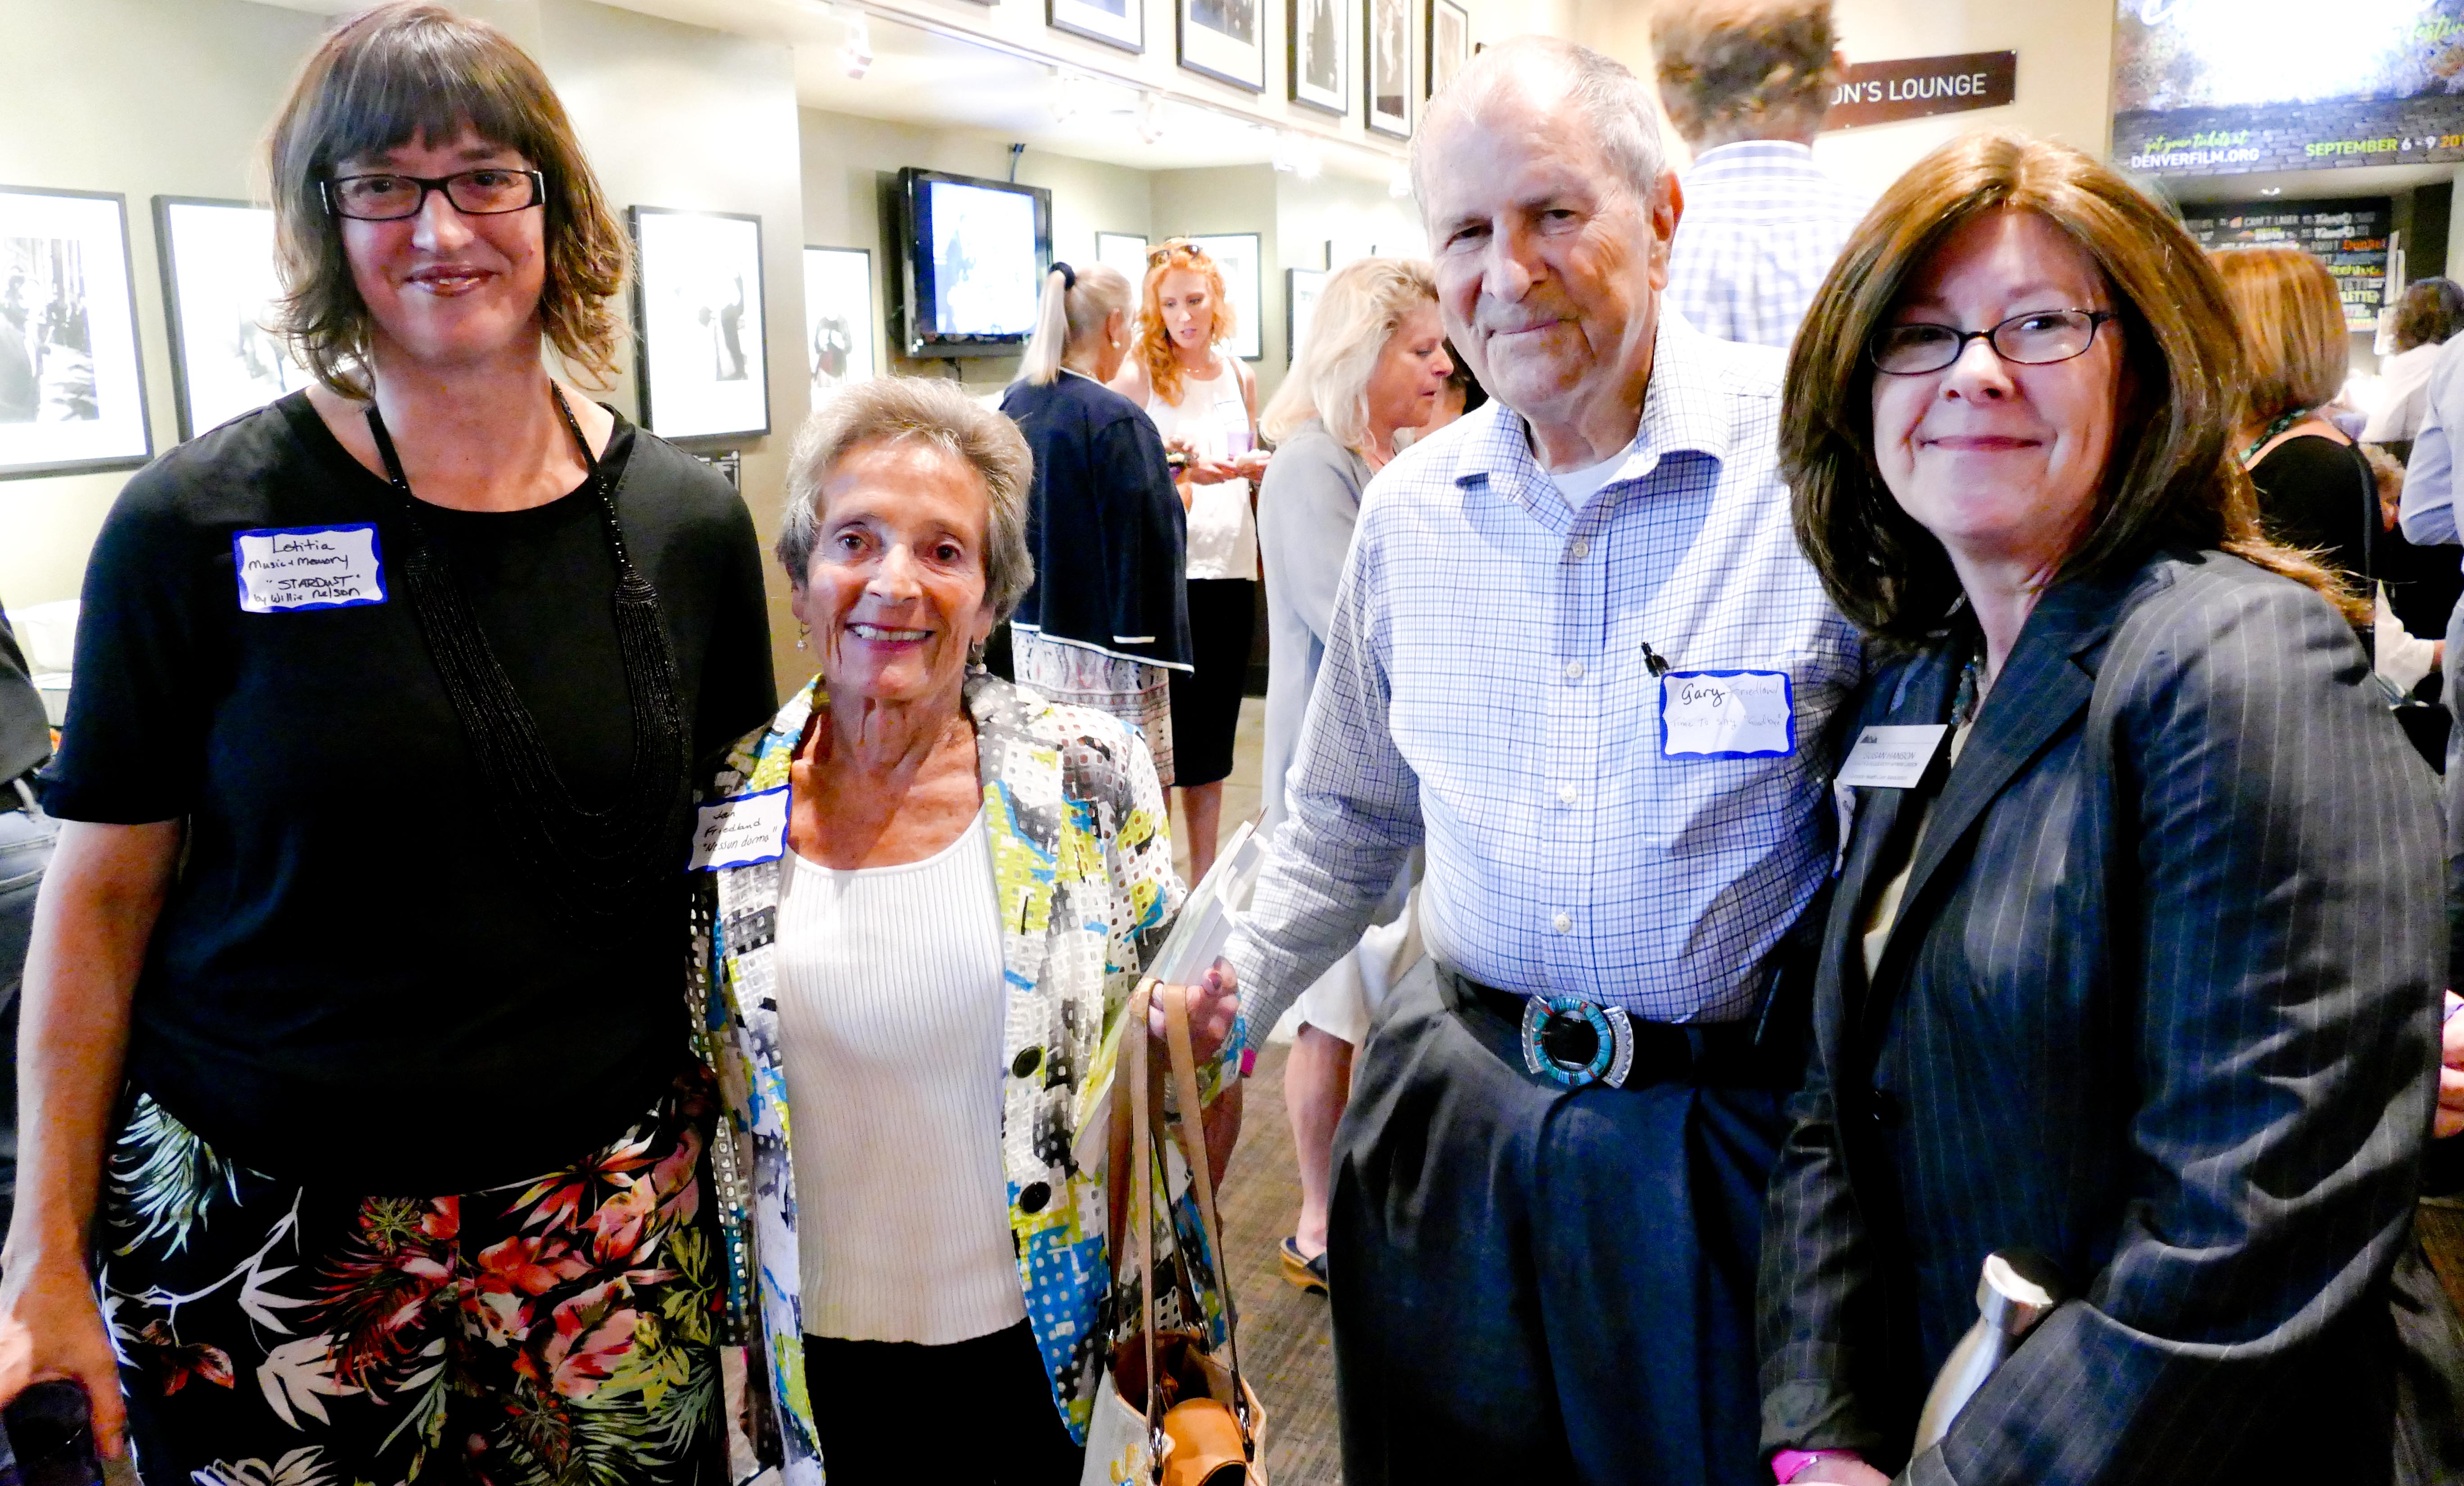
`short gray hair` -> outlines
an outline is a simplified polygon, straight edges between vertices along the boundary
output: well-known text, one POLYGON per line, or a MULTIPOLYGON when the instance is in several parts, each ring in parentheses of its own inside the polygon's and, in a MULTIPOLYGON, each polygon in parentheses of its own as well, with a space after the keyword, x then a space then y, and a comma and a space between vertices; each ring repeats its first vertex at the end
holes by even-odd
POLYGON ((1665 161, 1652 89, 1621 63, 1589 48, 1555 37, 1527 33, 1495 45, 1472 58, 1432 100, 1410 149, 1410 174, 1416 196, 1426 204, 1426 185, 1436 167, 1429 142, 1446 127, 1478 119, 1510 94, 1527 102, 1563 100, 1571 104, 1602 155, 1641 204, 1655 200, 1665 161), (1546 78, 1559 87, 1554 97, 1531 98, 1527 91, 1534 78, 1546 78))
POLYGON ((968 465, 981 479, 988 497, 987 540, 983 556, 987 594, 997 622, 1006 621, 1034 581, 1033 560, 1026 540, 1027 509, 1033 477, 1032 453, 1011 419, 978 403, 952 381, 882 376, 847 385, 830 394, 810 415, 797 436, 790 458, 785 505, 775 551, 793 585, 803 589, 822 524, 822 487, 837 464, 865 444, 913 441, 939 450, 968 465))

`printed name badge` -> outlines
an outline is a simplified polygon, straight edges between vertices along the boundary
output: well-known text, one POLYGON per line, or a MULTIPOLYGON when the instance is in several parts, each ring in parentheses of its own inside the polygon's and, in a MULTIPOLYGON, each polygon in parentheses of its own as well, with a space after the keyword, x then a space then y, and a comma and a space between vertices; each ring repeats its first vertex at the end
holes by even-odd
POLYGON ((241 611, 261 614, 381 604, 387 601, 376 526, 364 523, 291 529, 258 529, 235 533, 232 539, 241 611))
POLYGON ((784 856, 791 787, 781 786, 761 792, 727 798, 699 808, 690 866, 692 870, 717 870, 775 861, 784 856))
POLYGON ((1863 729, 1836 777, 1837 784, 1846 787, 1914 788, 1919 785, 1949 729, 1947 724, 1874 726, 1863 729))
POLYGON ((1749 670, 1670 671, 1661 677, 1662 754, 1671 757, 1740 758, 1786 756, 1794 753, 1793 689, 1785 672, 1749 670))

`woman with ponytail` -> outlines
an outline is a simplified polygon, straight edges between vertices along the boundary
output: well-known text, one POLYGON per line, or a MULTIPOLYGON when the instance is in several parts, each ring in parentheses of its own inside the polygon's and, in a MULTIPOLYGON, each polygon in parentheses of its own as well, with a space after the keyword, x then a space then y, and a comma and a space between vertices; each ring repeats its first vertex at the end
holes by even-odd
POLYGON ((1118 372, 1130 347, 1130 284, 1116 269, 1056 263, 1045 279, 1036 331, 1001 406, 1019 426, 1035 458, 1027 534, 1037 578, 1012 619, 1016 679, 1058 703, 1096 708, 1142 731, 1163 785, 1175 780, 1168 672, 1189 672, 1191 652, 1182 574, 1186 519, 1156 426, 1134 403, 1104 384, 1118 372))

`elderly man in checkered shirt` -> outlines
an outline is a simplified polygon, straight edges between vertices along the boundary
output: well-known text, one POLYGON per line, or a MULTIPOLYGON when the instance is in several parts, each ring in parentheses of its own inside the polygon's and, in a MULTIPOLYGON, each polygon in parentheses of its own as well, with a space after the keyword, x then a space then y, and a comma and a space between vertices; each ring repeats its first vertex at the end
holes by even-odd
POLYGON ((1658 8, 1652 22, 1661 98, 1695 157, 1682 180, 1686 207, 1672 252, 1667 299, 1697 329, 1725 339, 1787 348, 1821 283, 1869 204, 1816 165, 1811 150, 1839 69, 1830 0, 1674 0, 1658 8))
POLYGON ((1617 1481, 1743 1486, 1760 1476, 1751 1306, 1763 1191, 1799 1064, 1784 1035, 1803 1013, 1772 992, 1791 930, 1820 892, 1832 862, 1831 725, 1861 671, 1861 646, 1796 548, 1775 463, 1780 358, 1703 337, 1661 305, 1681 190, 1664 166, 1644 85, 1617 62, 1562 41, 1525 36, 1476 57, 1432 106, 1412 161, 1450 339, 1497 401, 1409 449, 1368 486, 1268 865, 1228 949, 1256 1037, 1357 937, 1409 851, 1425 842, 1424 962, 1389 995, 1363 1049, 1336 1149, 1329 1255, 1346 1480, 1617 1481))

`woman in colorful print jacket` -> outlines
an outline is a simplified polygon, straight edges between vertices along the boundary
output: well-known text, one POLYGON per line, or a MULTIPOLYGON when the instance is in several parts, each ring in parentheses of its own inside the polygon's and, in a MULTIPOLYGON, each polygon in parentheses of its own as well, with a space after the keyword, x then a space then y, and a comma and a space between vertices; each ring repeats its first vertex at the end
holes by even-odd
MULTIPOLYGON (((1162 795, 1145 744, 1120 721, 998 680, 975 664, 985 637, 1031 581, 1023 526, 1030 456, 1013 426, 944 382, 885 378, 843 391, 814 416, 799 443, 778 550, 823 670, 766 728, 740 742, 707 796, 697 865, 709 869, 694 991, 707 1048, 727 1091, 735 1138, 717 1142, 740 1303, 756 1309, 788 1483, 847 1486, 910 1478, 918 1450, 933 1451, 958 1413, 995 1448, 969 1452, 998 1481, 1075 1484, 1111 1325, 1104 1117, 1123 1005, 1179 907, 1162 795)), ((1198 1032, 1219 1088, 1236 1015, 1227 967, 1202 986, 1198 1032)), ((1184 1322, 1221 1326, 1216 1265, 1186 1221, 1170 1246, 1204 1313, 1184 1322)))

